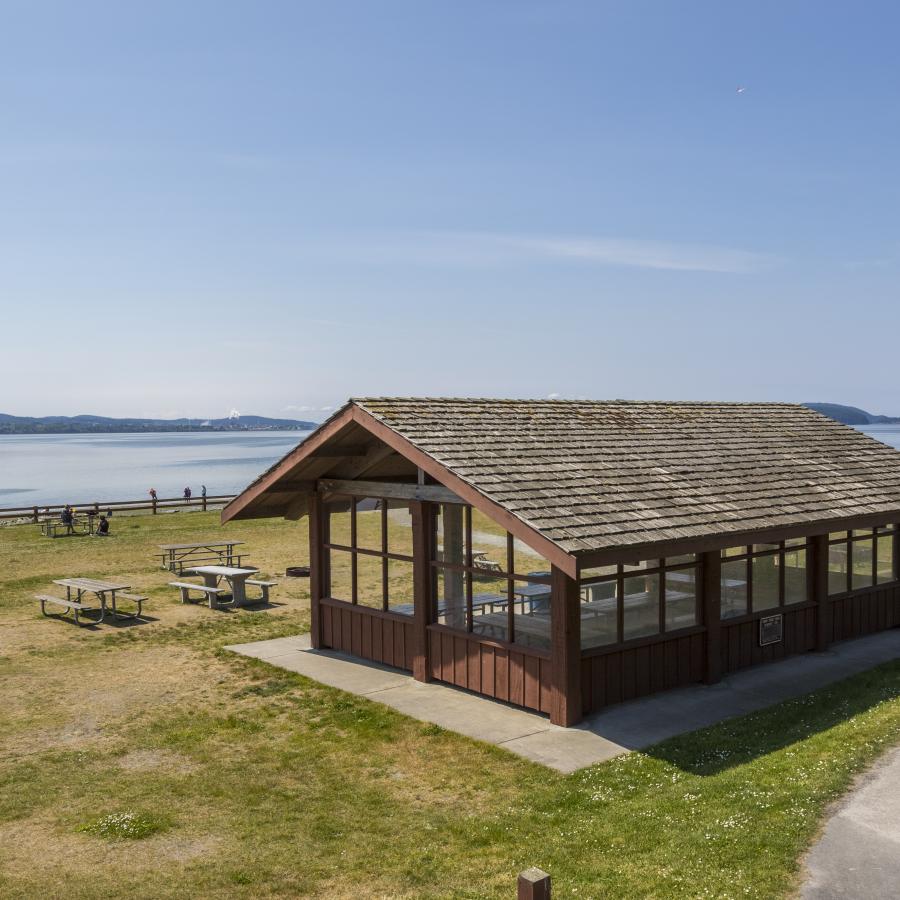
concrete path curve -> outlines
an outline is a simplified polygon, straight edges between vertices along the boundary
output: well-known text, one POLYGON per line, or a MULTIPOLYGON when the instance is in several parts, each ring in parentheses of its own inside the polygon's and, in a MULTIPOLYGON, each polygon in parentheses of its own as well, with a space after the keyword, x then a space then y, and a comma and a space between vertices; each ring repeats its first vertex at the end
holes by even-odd
POLYGON ((900 747, 889 753, 866 774, 852 791, 843 799, 826 824, 823 834, 808 854, 806 880, 799 895, 806 900, 882 900, 900 896, 900 747))

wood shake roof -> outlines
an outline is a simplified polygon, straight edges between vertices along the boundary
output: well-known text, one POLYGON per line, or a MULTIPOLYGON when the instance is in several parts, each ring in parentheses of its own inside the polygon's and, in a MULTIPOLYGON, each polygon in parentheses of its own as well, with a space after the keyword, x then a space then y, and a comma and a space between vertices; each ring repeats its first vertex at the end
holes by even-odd
POLYGON ((696 403, 366 398, 350 401, 440 463, 460 479, 572 555, 620 547, 795 526, 900 511, 900 452, 800 405, 765 403, 696 403))

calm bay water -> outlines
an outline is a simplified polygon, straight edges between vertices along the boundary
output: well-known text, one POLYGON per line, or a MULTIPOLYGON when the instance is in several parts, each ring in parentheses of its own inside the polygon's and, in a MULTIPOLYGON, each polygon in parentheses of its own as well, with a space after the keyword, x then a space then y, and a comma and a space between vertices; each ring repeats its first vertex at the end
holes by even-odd
POLYGON ((160 498, 180 496, 187 485, 199 497, 201 484, 206 484, 209 495, 237 493, 302 440, 308 433, 296 431, 238 432, 136 434, 0 435, 0 507, 15 507, 69 502, 73 504, 145 498, 150 487, 155 487, 160 498))
MULTIPOLYGON (((307 432, 267 432, 0 436, 0 508, 71 502, 78 503, 146 498, 149 487, 155 487, 160 497, 179 497, 186 485, 198 496, 204 483, 210 495, 237 493, 302 440, 307 432)), ((900 450, 900 425, 881 425, 862 429, 873 437, 900 450)))

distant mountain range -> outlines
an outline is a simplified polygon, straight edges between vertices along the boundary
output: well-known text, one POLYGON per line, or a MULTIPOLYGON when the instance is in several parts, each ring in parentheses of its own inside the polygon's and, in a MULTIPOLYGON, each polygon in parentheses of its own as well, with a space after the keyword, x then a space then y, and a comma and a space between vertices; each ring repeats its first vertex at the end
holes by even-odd
POLYGON ((249 415, 239 415, 215 419, 192 419, 186 418, 170 419, 112 418, 92 415, 31 417, 14 416, 0 413, 0 434, 110 433, 134 432, 227 431, 305 430, 315 429, 319 423, 292 419, 280 419, 249 415))
POLYGON ((900 417, 893 417, 881 415, 874 415, 856 407, 830 403, 806 403, 805 406, 844 424, 850 425, 885 424, 895 424, 900 423, 900 417))

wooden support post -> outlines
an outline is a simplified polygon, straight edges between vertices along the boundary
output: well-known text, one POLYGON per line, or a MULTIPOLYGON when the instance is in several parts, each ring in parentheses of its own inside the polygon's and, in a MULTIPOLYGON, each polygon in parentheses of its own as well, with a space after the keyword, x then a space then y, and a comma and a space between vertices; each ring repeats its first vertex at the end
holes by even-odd
POLYGON ((36 505, 33 509, 33 520, 36 525, 39 521, 39 517, 38 508, 36 505))
POLYGON ((705 657, 704 684, 716 684, 721 678, 721 564, 720 551, 717 550, 701 554, 703 621, 705 628, 705 657))
POLYGON ((816 602, 816 651, 821 652, 827 649, 831 615, 830 601, 828 595, 828 561, 829 553, 828 534, 812 536, 809 543, 810 558, 807 562, 807 573, 810 598, 816 602))
POLYGON ((309 580, 311 617, 310 624, 310 641, 312 649, 318 649, 321 644, 320 613, 320 603, 323 587, 323 559, 321 513, 320 498, 314 493, 309 496, 308 503, 309 541, 309 554, 310 576, 309 580))
POLYGON ((551 723, 562 726, 571 726, 582 719, 581 690, 580 601, 578 582, 556 567, 552 565, 551 632, 551 723))
POLYGON ((152 514, 155 515, 157 514, 157 501, 154 497, 152 500, 152 514))
POLYGON ((413 675, 416 680, 426 682, 431 680, 429 654, 428 629, 431 619, 431 605, 430 601, 431 587, 431 544, 430 525, 432 513, 431 504, 414 500, 410 505, 412 517, 413 541, 414 613, 413 620, 413 675))
POLYGON ((206 512, 207 508, 207 499, 206 495, 202 495, 201 501, 202 503, 202 511, 206 512))
POLYGON ((549 874, 538 868, 534 867, 519 873, 517 887, 517 900, 551 900, 551 879, 549 874))
MULTIPOLYGON (((460 565, 465 564, 464 543, 464 506, 457 504, 444 504, 441 508, 441 515, 443 546, 443 561, 460 565)), ((462 571, 445 568, 443 572, 443 590, 445 605, 445 623, 450 627, 462 630, 466 630, 466 604, 465 577, 462 571)))

